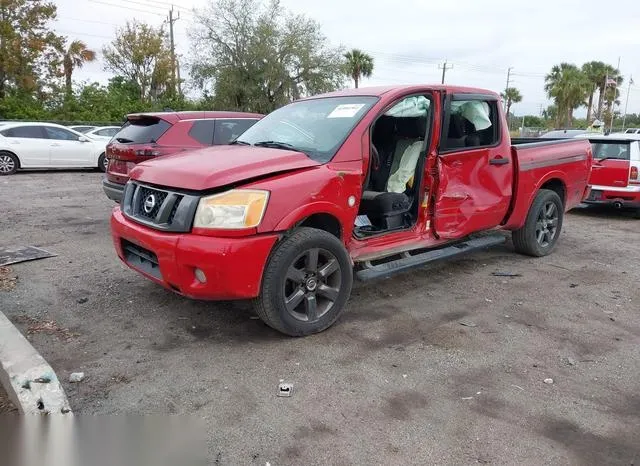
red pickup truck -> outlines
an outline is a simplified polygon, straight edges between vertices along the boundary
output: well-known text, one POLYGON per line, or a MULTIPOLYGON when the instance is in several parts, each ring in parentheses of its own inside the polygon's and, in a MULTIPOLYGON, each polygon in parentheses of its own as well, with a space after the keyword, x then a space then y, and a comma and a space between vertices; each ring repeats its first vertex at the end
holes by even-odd
POLYGON ((163 157, 134 167, 121 205, 113 210, 111 223, 114 246, 122 261, 150 279, 186 297, 209 300, 254 299, 257 313, 268 325, 288 335, 299 336, 320 332, 332 325, 341 314, 350 295, 354 277, 364 280, 378 278, 507 241, 504 235, 488 230, 511 230, 515 251, 532 256, 548 255, 558 243, 564 212, 576 206, 587 196, 592 157, 589 141, 576 139, 512 145, 498 95, 486 90, 447 86, 402 86, 346 90, 296 101, 269 114, 231 144, 163 157))

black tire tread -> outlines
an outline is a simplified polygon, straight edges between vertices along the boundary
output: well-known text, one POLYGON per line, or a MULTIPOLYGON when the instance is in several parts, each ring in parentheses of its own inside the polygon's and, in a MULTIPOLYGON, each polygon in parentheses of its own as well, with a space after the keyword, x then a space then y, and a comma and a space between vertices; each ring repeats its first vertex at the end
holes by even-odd
MULTIPOLYGON (((263 276, 261 287, 261 294, 253 300, 253 306, 259 318, 270 327, 280 332, 290 336, 304 336, 314 332, 296 332, 284 325, 279 316, 279 312, 272 304, 272 282, 277 279, 275 267, 270 267, 271 264, 280 262, 289 252, 303 242, 322 238, 334 243, 343 249, 344 247, 340 240, 333 235, 323 230, 305 227, 301 227, 293 230, 278 243, 271 254, 267 262, 263 276)), ((334 324, 341 314, 339 311, 334 317, 323 326, 323 330, 334 324)))
POLYGON ((555 191, 545 189, 541 189, 536 195, 531 205, 524 224, 521 228, 512 232, 512 241, 515 249, 518 253, 535 257, 540 257, 549 253, 555 248, 558 238, 561 233, 564 213, 564 208, 559 209, 559 229, 553 247, 547 252, 543 254, 538 250, 537 243, 530 241, 530 230, 535 224, 539 210, 545 202, 554 197, 556 198, 560 206, 564 206, 562 200, 555 191))
POLYGON ((98 164, 97 169, 102 172, 106 172, 106 170, 104 167, 104 160, 106 157, 106 153, 103 153, 99 156, 98 160, 98 164))

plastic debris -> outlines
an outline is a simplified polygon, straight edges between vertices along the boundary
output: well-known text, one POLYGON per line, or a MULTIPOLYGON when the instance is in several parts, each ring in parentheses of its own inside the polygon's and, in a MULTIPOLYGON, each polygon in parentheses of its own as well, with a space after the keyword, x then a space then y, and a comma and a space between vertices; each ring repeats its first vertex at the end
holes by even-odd
POLYGON ((553 384, 554 382, 555 381, 551 378, 546 378, 545 380, 544 378, 544 383, 547 384, 553 384))
POLYGON ((293 388, 293 384, 281 382, 279 385, 277 395, 280 397, 290 397, 292 393, 293 388))
POLYGON ((459 321, 459 324, 468 327, 475 327, 478 325, 473 322, 469 321, 465 321, 463 320, 464 321, 459 321))
POLYGON ((85 377, 85 373, 83 372, 76 372, 71 374, 70 373, 69 382, 72 383, 78 383, 83 381, 85 377))

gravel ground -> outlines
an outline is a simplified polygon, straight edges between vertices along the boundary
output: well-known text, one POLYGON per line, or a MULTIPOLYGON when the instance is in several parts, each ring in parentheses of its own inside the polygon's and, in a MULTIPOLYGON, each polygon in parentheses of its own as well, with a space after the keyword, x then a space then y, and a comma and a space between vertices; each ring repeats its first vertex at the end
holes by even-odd
POLYGON ((75 413, 89 414, 141 413, 194 414, 208 422, 208 455, 217 464, 480 464, 638 464, 640 457, 640 316, 638 312, 640 272, 640 222, 620 213, 580 210, 569 213, 556 253, 538 260, 513 254, 510 244, 450 263, 355 288, 347 313, 334 327, 321 334, 301 339, 285 338, 256 320, 248 303, 210 303, 189 301, 166 291, 124 267, 114 253, 109 234, 109 213, 113 205, 102 193, 99 174, 90 172, 22 173, 0 179, 2 245, 36 245, 59 255, 54 258, 14 265, 15 289, 0 293, 0 307, 25 333, 61 377, 75 413), (291 398, 276 397, 279 380, 295 384, 291 398), (84 371, 88 378, 81 384, 65 383, 72 371, 84 371), (492 272, 519 272, 520 277, 495 277, 492 272))

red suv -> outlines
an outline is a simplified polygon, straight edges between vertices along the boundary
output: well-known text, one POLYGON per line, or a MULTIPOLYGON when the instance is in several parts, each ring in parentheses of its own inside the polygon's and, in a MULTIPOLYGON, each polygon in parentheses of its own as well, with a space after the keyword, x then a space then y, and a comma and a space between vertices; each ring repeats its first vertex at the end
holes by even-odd
POLYGON ((174 112, 131 114, 127 116, 127 121, 107 145, 106 152, 108 163, 103 188, 108 198, 120 203, 124 188, 129 178, 129 172, 136 164, 158 156, 171 154, 181 151, 215 145, 227 145, 264 116, 259 114, 236 112, 210 111, 187 111, 185 112, 174 112))

